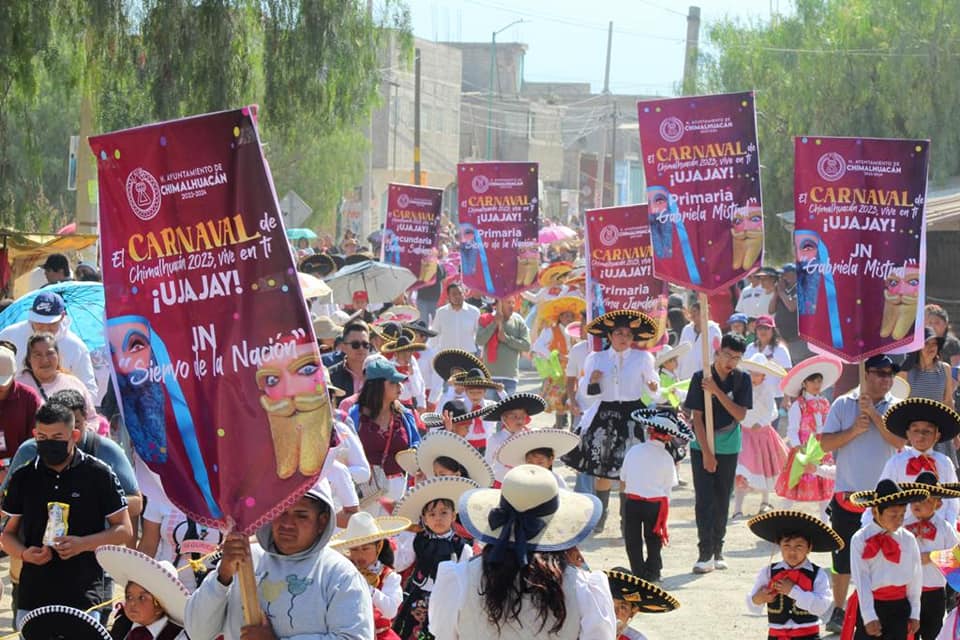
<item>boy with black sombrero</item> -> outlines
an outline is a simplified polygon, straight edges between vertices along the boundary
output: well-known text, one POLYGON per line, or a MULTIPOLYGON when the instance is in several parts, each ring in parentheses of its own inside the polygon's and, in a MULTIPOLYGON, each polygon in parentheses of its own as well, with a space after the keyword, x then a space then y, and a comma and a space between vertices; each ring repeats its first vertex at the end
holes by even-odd
POLYGON ((960 542, 955 525, 943 519, 941 505, 947 499, 955 499, 960 497, 960 491, 939 484, 935 475, 925 471, 918 475, 914 483, 901 483, 901 489, 926 489, 931 496, 926 500, 912 503, 905 519, 905 528, 915 535, 921 554, 923 581, 921 602, 919 638, 923 640, 937 638, 943 625, 944 616, 946 612, 946 579, 939 567, 931 558, 931 552, 951 549, 960 542))
POLYGON ((850 497, 852 504, 871 509, 873 519, 853 535, 850 546, 851 579, 857 590, 850 598, 845 611, 844 632, 856 625, 853 637, 857 640, 878 636, 892 640, 904 640, 919 629, 921 598, 923 579, 920 550, 915 537, 903 525, 907 505, 928 499, 930 493, 924 489, 904 489, 891 479, 881 479, 874 490, 854 492, 850 497))
POLYGON ((422 410, 426 404, 425 382, 415 354, 423 351, 427 348, 425 344, 416 341, 409 335, 402 333, 398 338, 381 346, 380 352, 388 359, 393 361, 398 371, 408 377, 401 385, 400 402, 412 410, 422 410))
POLYGON ((465 402, 468 409, 474 416, 470 421, 466 437, 469 442, 481 453, 485 452, 488 438, 495 432, 497 423, 484 418, 481 412, 497 404, 495 400, 490 400, 486 396, 488 390, 502 392, 504 386, 487 376, 482 369, 475 367, 466 372, 455 374, 452 379, 457 386, 463 389, 466 397, 465 402))
POLYGON ((444 383, 434 390, 431 399, 438 407, 442 407, 445 403, 451 400, 466 400, 465 390, 457 385, 453 379, 455 375, 465 373, 475 368, 481 370, 489 379, 490 373, 484 362, 474 355, 463 350, 450 348, 441 350, 433 357, 432 366, 434 371, 444 383))
POLYGON ((603 572, 607 575, 617 621, 617 640, 645 640, 645 636, 637 630, 629 626, 633 618, 639 613, 667 613, 680 607, 680 601, 656 585, 637 577, 622 567, 603 572))
POLYGON ((495 478, 494 488, 498 488, 508 470, 506 466, 499 461, 498 456, 499 450, 506 440, 515 434, 528 429, 527 425, 531 416, 541 413, 546 410, 546 402, 538 395, 527 393, 516 393, 497 403, 486 415, 486 419, 492 421, 500 421, 501 429, 488 438, 485 459, 494 470, 495 478))
MULTIPOLYGON (((883 418, 888 430, 893 434, 908 441, 908 445, 888 459, 879 477, 890 479, 900 484, 915 481, 919 474, 925 471, 932 472, 940 483, 957 482, 957 475, 952 461, 945 455, 934 449, 935 444, 952 441, 960 432, 960 415, 948 406, 936 401, 923 398, 909 398, 895 404, 885 413, 883 418)), ((945 498, 939 513, 948 523, 956 524, 960 502, 955 498, 945 498)))
POLYGON ((764 567, 758 574, 753 588, 748 597, 748 608, 758 614, 766 606, 770 638, 788 637, 797 640, 815 640, 820 638, 819 617, 828 611, 832 603, 832 594, 829 571, 811 562, 807 556, 812 552, 830 552, 842 548, 844 543, 834 530, 817 518, 802 512, 790 510, 774 510, 754 516, 747 523, 751 531, 760 538, 779 546, 782 560, 764 567))

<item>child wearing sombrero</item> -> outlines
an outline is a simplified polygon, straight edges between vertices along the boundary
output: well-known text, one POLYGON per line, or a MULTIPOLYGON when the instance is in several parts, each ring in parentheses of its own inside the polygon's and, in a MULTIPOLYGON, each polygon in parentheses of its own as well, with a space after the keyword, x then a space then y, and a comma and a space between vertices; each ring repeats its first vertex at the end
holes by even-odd
POLYGON ((432 363, 433 370, 442 382, 434 391, 430 399, 439 407, 452 400, 466 401, 465 389, 457 384, 454 378, 457 374, 465 373, 475 368, 481 370, 489 379, 490 373, 484 362, 474 355, 461 349, 450 348, 439 350, 434 357, 432 363))
POLYGON ((680 607, 680 601, 656 585, 642 579, 621 567, 616 567, 603 573, 607 575, 617 621, 617 640, 645 640, 645 635, 630 626, 631 621, 640 613, 667 613, 680 607))
MULTIPOLYGON (((386 343, 380 348, 380 352, 389 359, 393 361, 398 371, 408 377, 401 385, 400 402, 412 410, 424 410, 426 403, 425 382, 418 362, 414 355, 427 349, 426 344, 417 342, 415 338, 403 333, 394 340, 386 343)), ((413 330, 402 328, 404 332, 413 330)))
POLYGON ((843 547, 843 541, 834 530, 817 518, 803 512, 788 510, 776 510, 757 515, 748 521, 748 526, 755 535, 779 547, 782 559, 761 569, 747 600, 748 609, 759 614, 765 605, 769 627, 769 638, 787 637, 797 640, 816 640, 821 637, 819 617, 828 611, 832 603, 832 592, 829 571, 811 562, 807 556, 812 552, 830 552, 843 547))
POLYGON ((499 392, 503 390, 503 385, 491 379, 482 369, 475 367, 467 371, 453 376, 454 383, 464 390, 466 406, 473 416, 468 423, 466 438, 481 454, 485 451, 488 438, 496 431, 496 421, 487 420, 481 412, 497 403, 485 397, 489 389, 499 392))
POLYGON ((638 424, 637 428, 647 430, 647 440, 630 447, 620 471, 620 480, 622 485, 621 512, 626 549, 633 574, 651 582, 660 582, 662 565, 661 549, 669 540, 667 526, 670 494, 677 481, 674 459, 666 449, 666 444, 676 438, 690 441, 693 437, 691 430, 682 422, 673 410, 652 408, 635 411, 631 417, 638 424))
POLYGON ((540 396, 528 393, 516 393, 506 398, 495 405, 486 416, 487 420, 500 422, 500 430, 488 438, 485 458, 488 463, 493 468, 495 476, 495 487, 499 486, 508 469, 500 461, 498 457, 499 449, 512 435, 526 430, 531 416, 541 413, 546 409, 546 403, 540 396))
POLYGON ((574 448, 579 442, 579 436, 565 429, 533 429, 523 430, 509 437, 498 450, 498 461, 508 469, 525 464, 531 464, 545 468, 553 473, 561 490, 568 488, 563 478, 555 471, 553 466, 556 458, 565 454, 574 448))
POLYGON ((919 629, 923 577, 920 550, 915 536, 903 527, 907 504, 927 500, 930 494, 924 489, 904 489, 891 479, 881 479, 874 490, 856 492, 849 497, 853 504, 871 509, 872 520, 853 535, 850 546, 851 579, 857 590, 850 598, 845 611, 844 630, 841 636, 865 640, 873 635, 892 640, 904 640, 919 629), (855 625, 855 634, 848 635, 855 625))
POLYGON ((369 584, 374 610, 374 627, 377 640, 394 640, 398 637, 391 627, 392 622, 398 611, 403 597, 400 574, 393 570, 394 555, 389 539, 407 529, 411 524, 410 520, 400 517, 375 517, 366 512, 358 512, 351 517, 346 529, 332 536, 329 546, 342 551, 348 556, 369 584))
MULTIPOLYGON (((952 483, 957 481, 956 470, 948 457, 934 449, 935 444, 952 441, 960 432, 960 414, 942 403, 924 398, 909 398, 892 406, 884 415, 885 424, 891 433, 907 440, 908 445, 888 459, 879 478, 888 478, 898 483, 914 482, 920 473, 927 471, 932 472, 940 483, 952 483)), ((946 497, 938 513, 952 526, 956 525, 960 500, 946 497)))
POLYGON ((405 586, 403 602, 392 627, 402 640, 433 640, 428 630, 427 612, 439 564, 452 559, 462 563, 472 558, 472 549, 469 543, 456 532, 457 502, 463 493, 479 486, 474 480, 453 476, 438 476, 419 483, 396 505, 395 514, 419 524, 417 533, 406 532, 398 537, 398 546, 395 566, 398 571, 403 571, 412 565, 413 570, 405 586))
POLYGON ((568 360, 568 355, 574 341, 564 329, 568 324, 577 320, 586 308, 585 299, 573 296, 562 296, 539 303, 537 307, 538 320, 543 326, 531 348, 539 371, 552 374, 544 376, 541 393, 547 402, 549 412, 555 413, 555 428, 564 428, 568 425, 567 416, 565 378, 564 374, 568 360), (537 364, 537 358, 542 362, 537 364), (555 367, 555 371, 550 370, 555 367))

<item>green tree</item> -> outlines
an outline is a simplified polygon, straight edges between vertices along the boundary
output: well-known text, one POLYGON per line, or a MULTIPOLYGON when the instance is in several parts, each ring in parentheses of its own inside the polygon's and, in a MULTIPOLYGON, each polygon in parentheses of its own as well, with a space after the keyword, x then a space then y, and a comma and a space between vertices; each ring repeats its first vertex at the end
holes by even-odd
POLYGON ((785 259, 792 254, 789 239, 774 214, 793 209, 793 138, 799 134, 932 139, 930 179, 934 184, 960 173, 960 75, 956 72, 960 48, 957 29, 960 24, 960 3, 950 0, 797 0, 795 14, 761 23, 723 20, 708 27, 709 45, 701 67, 701 88, 710 93, 756 89, 767 244, 774 258, 785 259))

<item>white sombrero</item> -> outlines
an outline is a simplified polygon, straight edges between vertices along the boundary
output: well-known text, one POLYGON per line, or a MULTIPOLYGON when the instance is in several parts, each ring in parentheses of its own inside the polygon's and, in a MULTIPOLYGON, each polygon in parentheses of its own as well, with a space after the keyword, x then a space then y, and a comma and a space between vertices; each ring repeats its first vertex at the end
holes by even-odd
POLYGON ((404 471, 407 475, 415 476, 419 470, 417 462, 417 450, 412 448, 399 451, 394 455, 396 462, 404 471))
POLYGON ((767 375, 781 378, 787 375, 788 372, 783 367, 771 360, 761 353, 757 353, 749 358, 741 361, 739 367, 746 372, 767 375))
POLYGON ((395 507, 394 513, 399 516, 407 518, 413 522, 419 522, 424 507, 435 500, 442 499, 450 500, 456 505, 461 496, 467 491, 478 488, 478 484, 470 479, 453 476, 438 476, 419 483, 408 492, 395 507))
POLYGON ((117 545, 102 545, 96 549, 96 559, 105 571, 113 577, 118 585, 124 586, 129 582, 134 582, 153 595, 170 619, 177 625, 183 626, 187 598, 190 594, 186 586, 178 579, 176 570, 170 562, 158 561, 138 551, 117 545))
POLYGON ((892 385, 889 393, 894 397, 895 401, 899 402, 909 398, 912 390, 911 386, 907 380, 898 376, 894 376, 892 385))
POLYGON ((580 442, 579 436, 565 429, 544 428, 517 432, 506 440, 498 451, 497 456, 500 463, 508 467, 515 467, 526 463, 525 457, 528 452, 535 449, 548 448, 553 450, 556 459, 574 449, 580 442))
POLYGON ((558 551, 568 549, 580 543, 590 535, 599 520, 602 510, 600 502, 596 496, 568 491, 560 491, 555 477, 551 471, 535 465, 523 464, 506 472, 501 489, 475 489, 467 492, 460 498, 459 513, 463 526, 481 542, 502 547, 510 544, 519 555, 534 551, 558 551), (519 542, 515 537, 517 529, 526 527, 508 526, 519 517, 528 520, 534 518, 540 521, 539 531, 519 542))
POLYGON ((800 362, 793 366, 787 375, 780 381, 780 388, 787 396, 798 397, 802 392, 802 384, 804 380, 812 375, 819 374, 823 377, 821 391, 825 391, 834 385, 841 375, 843 366, 841 361, 833 356, 827 355, 816 355, 800 362))
POLYGON ((655 366, 658 368, 668 361, 673 359, 682 357, 688 353, 689 353, 692 348, 692 344, 688 342, 681 342, 674 347, 666 346, 657 353, 655 355, 655 366))
POLYGON ((72 640, 112 640, 110 633, 96 618, 80 610, 61 605, 50 605, 31 610, 22 620, 20 628, 20 636, 26 640, 47 640, 65 638, 72 640))
POLYGON ((332 548, 340 548, 346 550, 391 537, 400 533, 408 528, 412 523, 408 518, 390 516, 376 517, 365 511, 359 511, 352 514, 345 529, 338 532, 330 539, 328 546, 332 548))
POLYGON ((464 467, 470 479, 474 481, 481 487, 491 487, 495 479, 493 471, 480 452, 465 439, 452 431, 436 431, 425 436, 416 452, 417 465, 427 478, 432 478, 436 476, 433 469, 433 464, 438 457, 448 457, 454 460, 464 467))

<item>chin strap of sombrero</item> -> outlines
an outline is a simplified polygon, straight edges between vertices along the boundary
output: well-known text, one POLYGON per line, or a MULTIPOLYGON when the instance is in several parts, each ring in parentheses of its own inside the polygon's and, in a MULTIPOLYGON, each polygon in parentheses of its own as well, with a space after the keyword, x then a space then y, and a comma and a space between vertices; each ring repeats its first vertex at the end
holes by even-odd
POLYGON ((540 533, 546 525, 542 518, 556 512, 559 507, 559 497, 556 496, 550 500, 532 509, 521 512, 517 510, 501 496, 499 507, 492 509, 488 517, 488 523, 491 529, 501 528, 498 540, 493 544, 492 558, 495 562, 503 558, 503 554, 508 547, 512 547, 521 566, 526 566, 528 562, 528 541, 540 533), (511 532, 513 539, 511 544, 511 532))

